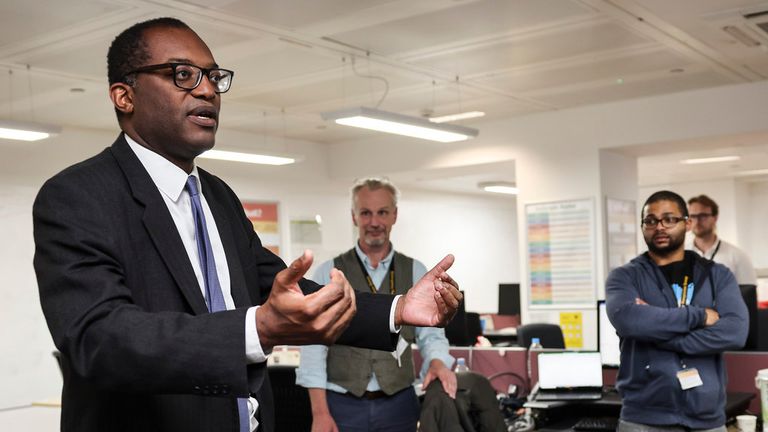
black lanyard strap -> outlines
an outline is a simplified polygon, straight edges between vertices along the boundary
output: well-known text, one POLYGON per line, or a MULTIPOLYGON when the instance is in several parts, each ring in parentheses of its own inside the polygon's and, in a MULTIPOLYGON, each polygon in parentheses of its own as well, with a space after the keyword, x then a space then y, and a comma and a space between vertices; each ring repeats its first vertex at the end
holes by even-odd
POLYGON ((721 244, 721 240, 718 239, 718 242, 716 247, 715 250, 710 258, 709 257, 710 261, 714 261, 714 259, 718 252, 720 248, 721 244))
MULTIPOLYGON (((357 253, 355 251, 355 256, 362 272, 365 277, 369 287, 372 293, 376 294, 378 291, 371 278, 364 264, 357 253)), ((395 259, 394 254, 393 256, 388 269, 389 279, 390 294, 395 294, 394 272, 395 266, 395 259)))

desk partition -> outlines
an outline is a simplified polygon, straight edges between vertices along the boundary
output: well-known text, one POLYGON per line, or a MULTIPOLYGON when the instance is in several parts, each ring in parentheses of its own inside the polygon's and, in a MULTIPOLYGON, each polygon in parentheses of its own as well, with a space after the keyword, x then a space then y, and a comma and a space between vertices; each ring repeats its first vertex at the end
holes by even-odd
MULTIPOLYGON (((527 349, 518 347, 503 348, 489 347, 452 347, 450 354, 456 358, 464 357, 471 370, 491 378, 491 383, 497 391, 506 393, 510 384, 516 385, 527 393, 529 389, 526 383, 520 383, 527 377, 527 349)), ((724 357, 728 374, 728 380, 727 391, 732 393, 743 392, 756 395, 750 405, 750 411, 754 413, 760 413, 759 391, 755 388, 754 380, 758 370, 768 368, 768 352, 725 352, 724 357)), ((615 385, 618 369, 606 367, 603 371, 604 384, 610 386, 615 385)), ((531 361, 532 376, 534 384, 538 379, 536 352, 534 352, 531 361)), ((416 371, 420 370, 422 362, 418 350, 414 350, 414 360, 416 371)), ((557 352, 562 350, 545 349, 544 352, 557 352)))

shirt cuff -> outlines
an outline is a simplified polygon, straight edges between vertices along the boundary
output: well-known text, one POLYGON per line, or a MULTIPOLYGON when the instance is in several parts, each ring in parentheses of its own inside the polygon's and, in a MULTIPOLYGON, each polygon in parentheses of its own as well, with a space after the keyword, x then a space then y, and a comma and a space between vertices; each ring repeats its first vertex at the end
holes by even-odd
POLYGON ((255 318, 256 311, 260 306, 255 306, 248 309, 245 318, 245 352, 248 364, 257 363, 262 363, 266 361, 268 356, 272 351, 265 353, 260 343, 255 318))
POLYGON ((399 299, 403 295, 396 295, 393 300, 390 311, 389 320, 389 327, 391 333, 399 333, 402 327, 403 326, 397 327, 395 325, 395 315, 397 304, 399 299))

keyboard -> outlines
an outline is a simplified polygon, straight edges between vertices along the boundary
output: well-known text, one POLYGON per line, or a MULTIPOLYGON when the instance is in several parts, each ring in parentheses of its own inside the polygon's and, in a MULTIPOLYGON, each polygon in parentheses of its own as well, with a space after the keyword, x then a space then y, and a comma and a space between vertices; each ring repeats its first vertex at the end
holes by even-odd
POLYGON ((602 393, 598 392, 568 392, 546 391, 540 391, 536 396, 536 401, 556 401, 560 400, 569 401, 577 401, 598 400, 602 398, 602 393))
POLYGON ((586 417, 580 419, 572 428, 573 430, 578 431, 616 431, 618 424, 618 418, 612 417, 586 417))

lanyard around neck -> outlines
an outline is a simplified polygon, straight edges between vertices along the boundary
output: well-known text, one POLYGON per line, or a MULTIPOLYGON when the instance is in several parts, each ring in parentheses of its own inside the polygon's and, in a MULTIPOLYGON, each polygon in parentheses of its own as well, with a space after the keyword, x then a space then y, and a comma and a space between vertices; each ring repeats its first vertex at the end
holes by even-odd
POLYGON ((721 240, 719 239, 716 247, 712 255, 709 259, 711 260, 709 261, 714 261, 714 259, 718 252, 720 248, 721 244, 721 240))
MULTIPOLYGON (((361 270, 366 279, 368 286, 372 293, 376 294, 378 291, 371 278, 364 264, 357 253, 355 251, 355 257, 356 257, 361 270)), ((390 294, 395 294, 394 274, 395 264, 394 266, 395 260, 394 254, 393 256, 388 269, 389 279, 390 294)))

